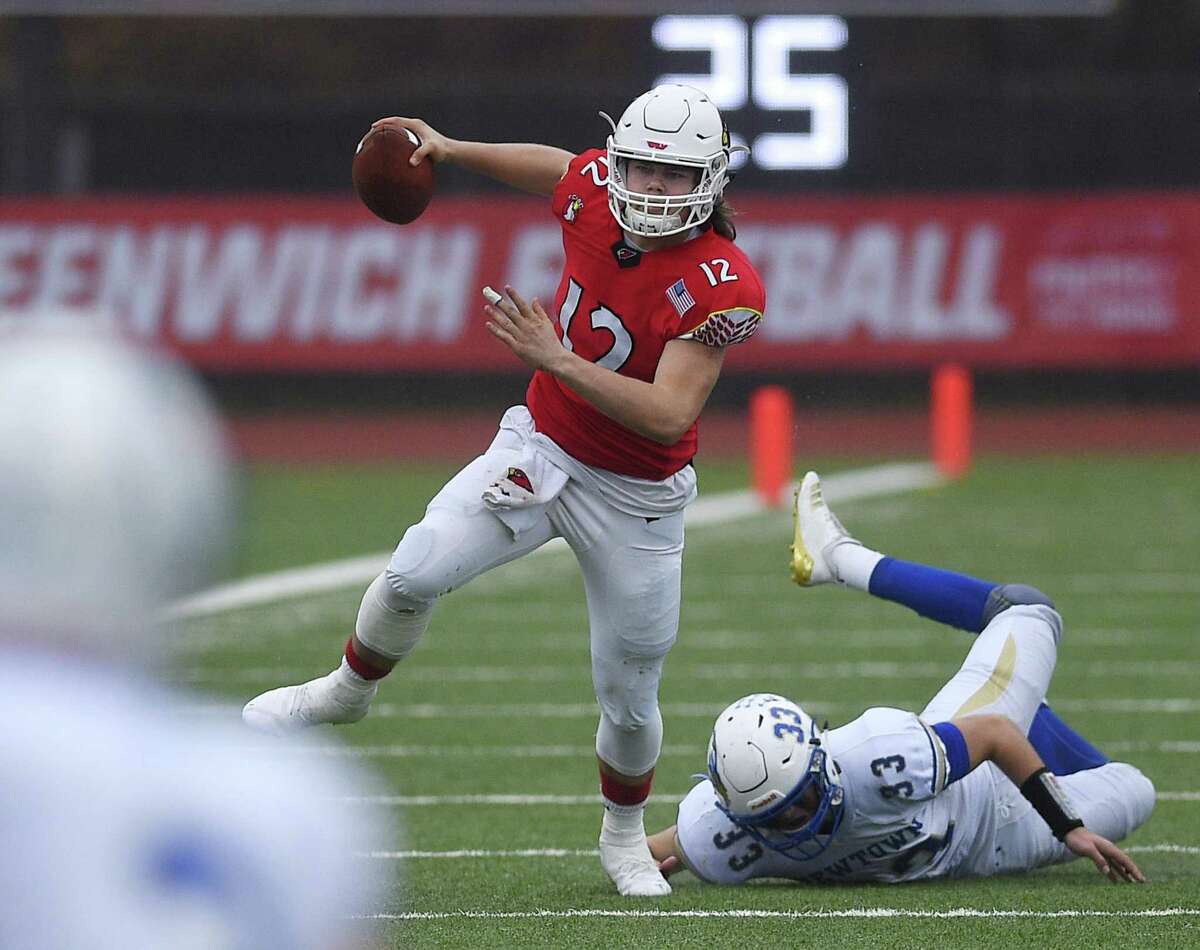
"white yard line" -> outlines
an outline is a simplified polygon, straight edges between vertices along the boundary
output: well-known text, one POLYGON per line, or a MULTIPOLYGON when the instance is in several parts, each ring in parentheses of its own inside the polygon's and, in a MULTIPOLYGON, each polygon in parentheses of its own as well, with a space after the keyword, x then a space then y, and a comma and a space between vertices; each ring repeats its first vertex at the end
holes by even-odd
MULTIPOLYGON (((588 648, 584 604, 579 604, 575 620, 565 620, 562 605, 543 602, 510 603, 483 598, 457 604, 460 617, 483 621, 491 627, 501 623, 544 624, 558 626, 557 630, 524 638, 525 647, 535 655, 566 654, 587 656, 588 648)), ((957 636, 959 644, 967 644, 967 635, 928 623, 920 627, 839 628, 837 640, 839 651, 863 651, 877 656, 889 652, 912 655, 920 648, 943 643, 957 636)), ((699 620, 714 619, 730 613, 730 609, 708 613, 690 598, 683 607, 687 627, 676 648, 690 651, 773 650, 778 646, 778 633, 705 625, 699 620)), ((1178 646, 1178 636, 1166 633, 1158 637, 1148 631, 1084 629, 1071 626, 1067 635, 1075 649, 1106 645, 1178 646)), ((421 644, 422 654, 447 658, 468 655, 473 657, 510 648, 507 642, 496 638, 479 640, 437 636, 421 644)), ((261 644, 238 629, 217 631, 185 631, 182 645, 191 651, 218 648, 261 651, 261 644)), ((1097 661, 1086 670, 1121 675, 1189 675, 1200 670, 1200 661, 1184 660, 1193 670, 1176 672, 1177 667, 1171 660, 1146 660, 1124 665, 1115 661, 1097 661)), ((789 643, 800 646, 819 646, 827 642, 827 632, 809 628, 797 629, 789 628, 789 643)), ((291 604, 284 624, 289 631, 301 623, 318 622, 321 610, 302 611, 302 601, 291 604)), ((327 642, 293 643, 289 649, 327 652, 327 642)))
POLYGON ((170 618, 200 617, 250 606, 335 590, 368 582, 376 576, 387 562, 390 551, 373 554, 301 568, 260 575, 212 588, 176 603, 167 613, 170 618))
MULTIPOLYGON (((557 665, 420 665, 418 674, 427 681, 445 683, 556 683, 587 682, 588 668, 557 665)), ((862 680, 945 679, 954 669, 945 662, 849 661, 814 664, 786 664, 793 680, 862 680)), ((241 683, 282 682, 311 677, 311 668, 301 665, 249 666, 236 669, 193 669, 176 671, 167 678, 177 683, 237 682, 241 683)), ((1094 677, 1109 676, 1142 679, 1193 677, 1200 673, 1200 664, 1182 660, 1175 663, 1120 664, 1115 662, 1080 664, 1079 673, 1094 677)), ((672 663, 670 672, 676 680, 699 681, 762 681, 766 667, 763 663, 672 663)), ((1200 712, 1200 699, 1185 697, 1173 699, 1051 700, 1056 709, 1080 708, 1079 703, 1096 704, 1109 703, 1108 712, 1200 712)))
POLYGON ((1158 596, 1164 594, 1200 594, 1200 578, 1192 573, 1130 572, 1116 575, 1100 574, 1066 575, 1060 587, 1053 577, 1043 580, 1048 589, 1056 589, 1077 594, 1158 596))
POLYGON ((1200 712, 1200 699, 1187 697, 1151 699, 1131 699, 1083 700, 1061 699, 1052 697, 1048 700, 1055 710, 1069 712, 1155 713, 1178 714, 1200 712))
MULTIPOLYGON (((595 849, 542 848, 538 849, 523 849, 501 850, 471 849, 440 851, 417 850, 381 851, 364 852, 358 856, 371 859, 395 861, 441 859, 555 858, 596 857, 600 853, 595 849)), ((1200 847, 1171 844, 1156 844, 1154 845, 1132 846, 1125 850, 1134 853, 1167 853, 1192 855, 1200 853, 1200 847)))
POLYGON ((1200 741, 1188 740, 1163 740, 1155 742, 1144 741, 1117 740, 1119 741, 1097 743, 1108 753, 1143 752, 1149 751, 1176 754, 1195 754, 1200 753, 1200 741))
POLYGON ((617 910, 584 908, 560 910, 412 912, 407 913, 366 915, 364 919, 406 921, 461 919, 505 919, 637 918, 646 919, 683 918, 769 919, 799 920, 816 919, 863 919, 886 918, 943 919, 977 918, 981 919, 1106 918, 1160 918, 1200 916, 1200 908, 1179 907, 1122 911, 1075 909, 1044 911, 966 908, 962 907, 939 911, 930 911, 883 907, 863 907, 838 910, 809 910, 781 911, 750 909, 704 910, 664 910, 642 909, 617 910))
MULTIPOLYGON (((178 602, 167 613, 172 618, 200 617, 231 610, 369 583, 387 563, 391 551, 386 551, 344 560, 251 577, 214 588, 178 602)), ((836 473, 822 478, 826 493, 832 500, 847 501, 911 491, 939 484, 943 479, 929 463, 901 463, 836 473)), ((767 511, 755 493, 747 490, 702 497, 688 507, 685 518, 688 527, 723 524, 767 511)), ((526 557, 568 550, 564 541, 556 539, 526 557)))
MULTIPOLYGON (((338 756, 352 758, 492 758, 527 759, 585 757, 594 753, 594 746, 565 744, 527 745, 348 745, 339 743, 323 745, 299 745, 292 748, 299 754, 338 756)), ((1156 752, 1166 754, 1195 754, 1200 751, 1196 743, 1165 742, 1149 743, 1127 751, 1156 752)), ((693 757, 703 764, 703 745, 667 745, 660 752, 663 757, 693 757)), ((1099 747, 1115 752, 1113 747, 1100 742, 1099 747)), ((248 752, 257 751, 256 747, 247 747, 248 752)))
MULTIPOLYGON (((393 795, 347 796, 337 799, 344 804, 369 806, 415 808, 471 805, 476 806, 532 807, 555 806, 599 806, 603 802, 600 795, 459 794, 455 795, 393 795)), ((1180 801, 1193 802, 1200 801, 1200 792, 1193 791, 1159 792, 1156 797, 1160 801, 1180 801)), ((679 804, 686 794, 662 794, 655 792, 651 800, 657 804, 679 804)), ((1150 850, 1178 850, 1181 846, 1152 846, 1150 850)))
POLYGON ((488 850, 476 849, 441 851, 406 850, 402 851, 375 851, 358 854, 359 857, 381 860, 467 859, 514 858, 547 858, 596 857, 600 853, 595 849, 564 849, 546 848, 541 849, 488 850))
MULTIPOLYGON (((595 702, 573 703, 478 704, 401 704, 381 702, 371 705, 369 719, 497 720, 502 719, 591 719, 598 717, 599 709, 595 702)), ((1076 713, 1109 712, 1160 714, 1187 714, 1200 711, 1200 700, 1179 697, 1154 700, 1112 698, 1101 700, 1079 700, 1056 698, 1051 702, 1054 709, 1076 713)), ((1110 751, 1158 751, 1184 753, 1200 753, 1200 740, 1166 740, 1157 743, 1125 740, 1095 740, 1097 744, 1110 751)), ((689 718, 712 719, 724 708, 721 700, 710 703, 660 703, 663 716, 676 719, 689 718)), ((179 708, 178 712, 191 716, 240 716, 240 706, 224 703, 201 703, 179 708)), ((834 710, 861 711, 864 703, 805 697, 805 706, 824 714, 834 710)), ((898 708, 921 708, 925 701, 897 697, 892 703, 898 708)), ((262 680, 266 682, 283 682, 288 674, 275 671, 278 675, 262 680)), ((291 670, 294 679, 302 675, 291 670)))
POLYGON ((1135 853, 1175 853, 1193 855, 1200 854, 1200 847, 1194 846, 1187 846, 1171 844, 1155 844, 1157 845, 1136 846, 1132 846, 1124 850, 1135 853))
MULTIPOLYGON (((368 745, 353 746, 342 744, 317 745, 303 744, 282 748, 300 755, 316 755, 374 759, 409 758, 464 758, 473 759, 497 757, 510 759, 577 758, 594 756, 595 745, 537 745, 515 746, 493 745, 472 746, 440 745, 368 745)), ((667 745, 661 751, 662 757, 698 757, 703 765, 703 747, 667 745)), ((243 748, 249 754, 269 749, 279 751, 280 745, 259 747, 249 746, 243 748)))
MULTIPOLYGON (((349 796, 343 797, 337 800, 346 804, 395 807, 430 807, 472 805, 527 806, 598 806, 602 804, 601 795, 561 795, 487 794, 467 794, 463 795, 419 795, 411 796, 395 795, 349 796)), ((683 800, 684 795, 669 795, 654 793, 652 799, 654 803, 677 804, 683 800)))

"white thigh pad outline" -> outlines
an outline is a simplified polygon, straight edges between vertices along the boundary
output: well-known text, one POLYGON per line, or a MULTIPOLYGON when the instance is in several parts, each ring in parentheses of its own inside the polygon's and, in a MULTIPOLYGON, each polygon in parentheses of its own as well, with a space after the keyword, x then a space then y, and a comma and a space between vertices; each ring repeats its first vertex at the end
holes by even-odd
POLYGON ((922 711, 921 718, 930 724, 974 713, 998 713, 1007 716, 1024 732, 1028 732, 1039 705, 1043 702, 1055 668, 1062 623, 1058 612, 1044 605, 1018 605, 999 613, 977 637, 962 666, 922 711))
POLYGON ((392 556, 388 567, 389 583, 398 594, 418 600, 432 601, 442 594, 462 586, 480 574, 529 553, 556 535, 557 531, 546 516, 516 541, 500 520, 485 507, 481 499, 482 492, 510 463, 517 453, 507 448, 493 448, 470 463, 450 480, 429 504, 422 521, 408 529, 392 556))

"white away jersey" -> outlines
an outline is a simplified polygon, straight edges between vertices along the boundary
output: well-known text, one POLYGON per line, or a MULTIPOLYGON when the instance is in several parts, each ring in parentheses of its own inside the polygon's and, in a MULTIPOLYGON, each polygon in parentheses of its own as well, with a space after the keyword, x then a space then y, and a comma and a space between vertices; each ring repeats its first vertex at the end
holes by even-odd
POLYGON ((715 883, 734 884, 758 877, 780 877, 816 883, 872 881, 895 882, 967 872, 991 834, 994 793, 990 770, 978 769, 947 788, 948 769, 944 747, 931 726, 909 711, 874 707, 850 723, 828 732, 825 742, 845 792, 843 820, 830 848, 813 858, 800 861, 764 847, 730 821, 716 806, 716 794, 708 779, 695 786, 680 805, 677 833, 686 864, 702 879, 715 883))

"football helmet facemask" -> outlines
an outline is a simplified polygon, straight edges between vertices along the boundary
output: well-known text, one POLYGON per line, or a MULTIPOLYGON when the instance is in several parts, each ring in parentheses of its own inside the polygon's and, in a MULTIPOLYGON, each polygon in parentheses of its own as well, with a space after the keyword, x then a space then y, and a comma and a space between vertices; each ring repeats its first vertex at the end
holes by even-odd
POLYGON ((616 123, 605 113, 600 113, 613 127, 607 142, 609 208, 622 228, 638 236, 659 237, 679 233, 704 223, 710 217, 728 181, 731 149, 729 134, 715 105, 703 91, 689 85, 671 84, 656 87, 633 100, 616 123), (630 160, 664 163, 699 172, 697 184, 688 194, 680 196, 651 195, 628 190, 628 164, 630 160))
POLYGON ((828 848, 843 818, 844 792, 815 722, 795 703, 774 694, 753 694, 734 702, 721 713, 715 724, 708 751, 708 775, 719 797, 717 805, 727 817, 763 845, 798 861, 813 858, 828 848), (799 820, 791 820, 790 812, 799 814, 799 820))

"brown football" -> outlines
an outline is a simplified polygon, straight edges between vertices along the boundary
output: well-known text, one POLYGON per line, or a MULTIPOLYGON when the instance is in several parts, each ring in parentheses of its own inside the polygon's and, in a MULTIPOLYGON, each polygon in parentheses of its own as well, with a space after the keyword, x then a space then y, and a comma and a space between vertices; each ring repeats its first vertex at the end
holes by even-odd
POLYGON ((433 164, 428 158, 415 167, 409 164, 409 158, 419 144, 417 136, 408 129, 381 127, 369 131, 359 143, 352 164, 352 179, 356 192, 368 209, 383 220, 397 224, 410 223, 421 215, 432 197, 434 185, 433 164))

